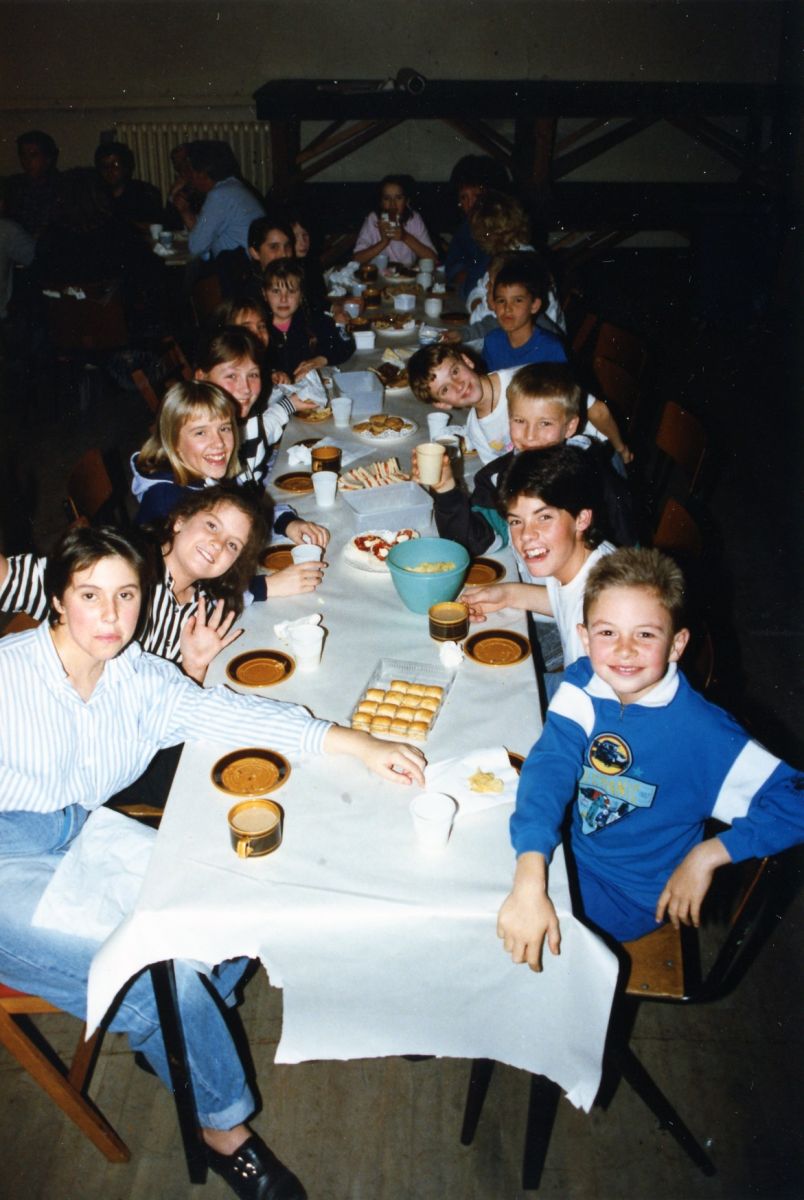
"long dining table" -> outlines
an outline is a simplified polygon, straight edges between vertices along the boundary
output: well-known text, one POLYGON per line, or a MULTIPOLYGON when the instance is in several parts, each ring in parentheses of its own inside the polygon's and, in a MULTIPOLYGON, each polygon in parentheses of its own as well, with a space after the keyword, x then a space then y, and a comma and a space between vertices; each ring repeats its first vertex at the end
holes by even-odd
MULTIPOLYGON (((310 757, 293 763, 288 781, 274 795, 285 811, 281 848, 266 857, 240 859, 230 846, 226 814, 237 799, 223 794, 210 780, 215 762, 233 747, 216 741, 212 730, 207 741, 185 745, 135 909, 103 945, 93 964, 89 981, 88 1024, 95 1027, 128 979, 151 964, 181 958, 211 964, 243 954, 261 961, 273 985, 283 989, 283 1020, 277 1063, 408 1054, 491 1059, 545 1075, 559 1084, 573 1103, 589 1110, 596 1094, 617 970, 615 955, 573 915, 563 855, 559 848, 550 869, 550 890, 563 926, 560 957, 547 954, 540 975, 511 962, 496 935, 496 913, 510 886, 515 861, 508 834, 510 802, 457 818, 448 845, 438 856, 419 848, 407 808, 417 789, 383 782, 347 756, 310 757)), ((418 669, 439 667, 439 645, 429 637, 427 617, 405 609, 387 572, 368 572, 353 565, 345 551, 356 527, 342 492, 331 509, 318 508, 313 495, 289 496, 275 488, 275 496, 290 500, 300 515, 330 528, 323 582, 315 593, 253 604, 243 615, 243 635, 211 665, 206 686, 226 686, 308 706, 315 715, 345 724, 380 659, 392 659, 414 679, 418 669), (227 661, 249 649, 288 648, 274 629, 277 623, 320 612, 326 635, 321 663, 316 671, 295 670, 275 686, 244 690, 226 677, 227 661)), ((453 673, 446 700, 422 749, 432 764, 495 747, 525 756, 542 728, 533 660, 493 668, 466 658, 453 673)), ((416 441, 428 440, 425 407, 408 392, 388 390, 383 409, 413 421, 419 428, 403 440, 374 448, 348 428, 290 420, 273 476, 277 480, 288 470, 288 450, 313 434, 330 438, 365 463, 394 454, 405 469, 416 441)), ((376 350, 355 355, 345 370, 363 369, 397 341, 380 339, 376 350)), ((493 617, 493 625, 526 633, 522 614, 504 611, 493 617)), ((494 555, 513 579, 514 558, 507 547, 494 555)))

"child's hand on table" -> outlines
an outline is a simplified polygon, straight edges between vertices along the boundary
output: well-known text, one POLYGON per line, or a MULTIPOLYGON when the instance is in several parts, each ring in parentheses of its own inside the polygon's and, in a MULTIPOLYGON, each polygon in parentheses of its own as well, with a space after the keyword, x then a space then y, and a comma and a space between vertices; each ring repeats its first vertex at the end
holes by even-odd
POLYGON ((505 585, 496 584, 484 587, 471 587, 464 590, 459 599, 468 606, 470 620, 479 623, 485 621, 488 613, 496 612, 509 605, 509 600, 505 585))
POLYGON ((718 837, 705 840, 694 847, 672 873, 660 895, 655 915, 658 924, 667 916, 674 928, 678 929, 680 923, 699 927, 701 906, 710 886, 715 870, 720 866, 731 861, 730 855, 718 837))
POLYGON ((335 725, 328 730, 324 742, 324 748, 327 753, 340 753, 349 754, 361 760, 372 772, 389 781, 399 784, 425 786, 424 769, 426 761, 421 751, 407 744, 382 741, 365 732, 346 728, 335 725))
POLYGON ((289 522, 286 528, 285 533, 294 544, 300 544, 304 541, 326 548, 330 538, 330 532, 326 527, 297 518, 289 522))
POLYGON ((292 564, 268 576, 266 586, 266 595, 268 599, 298 595, 315 591, 322 581, 327 564, 322 562, 307 562, 298 564, 292 564))
POLYGON ((500 908, 497 924, 497 935, 502 939, 506 952, 511 954, 514 963, 527 963, 531 970, 538 972, 542 970, 542 952, 545 936, 552 955, 560 954, 560 926, 555 910, 546 888, 546 869, 544 856, 532 851, 520 856, 517 862, 513 889, 500 908))

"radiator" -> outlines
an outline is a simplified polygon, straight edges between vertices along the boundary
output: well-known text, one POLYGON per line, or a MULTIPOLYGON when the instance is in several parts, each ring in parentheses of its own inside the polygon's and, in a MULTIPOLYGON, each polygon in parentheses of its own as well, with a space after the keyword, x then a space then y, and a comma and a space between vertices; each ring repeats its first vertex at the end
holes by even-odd
POLYGON ((195 140, 219 140, 228 142, 239 162, 243 176, 264 194, 271 185, 271 157, 267 123, 255 122, 162 123, 150 122, 132 124, 120 123, 116 125, 116 139, 129 146, 135 157, 135 176, 155 185, 165 198, 175 178, 169 152, 178 144, 195 140))

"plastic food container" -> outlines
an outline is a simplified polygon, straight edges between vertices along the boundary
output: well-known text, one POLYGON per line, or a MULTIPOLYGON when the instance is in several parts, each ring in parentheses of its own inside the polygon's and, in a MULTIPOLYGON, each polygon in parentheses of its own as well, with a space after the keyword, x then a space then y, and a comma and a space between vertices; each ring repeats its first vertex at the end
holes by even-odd
POLYGON ((380 380, 372 371, 354 371, 350 372, 340 372, 334 375, 335 394, 347 395, 353 400, 352 411, 352 419, 360 419, 382 411, 384 394, 384 389, 380 380))
MULTIPOLYGON (((421 745, 429 736, 448 696, 455 676, 440 665, 381 657, 377 663, 369 679, 359 695, 350 715, 352 724, 362 704, 375 704, 377 709, 383 704, 383 713, 374 712, 365 714, 370 718, 385 715, 385 705, 395 710, 388 713, 388 729, 369 726, 372 735, 387 740, 408 742, 421 745), (399 692, 390 686, 396 682, 402 682, 416 690, 399 692), (401 726, 390 728, 393 720, 408 721, 409 731, 401 731, 401 726), (366 700, 367 694, 383 692, 383 700, 366 700), (411 709, 413 717, 395 715, 401 710, 411 709), (438 695, 426 695, 428 689, 439 691, 438 695), (414 723, 419 725, 419 729, 412 729, 414 723)), ((365 727, 365 723, 356 727, 365 727)))
POLYGON ((356 491, 341 491, 340 495, 353 514, 355 533, 380 528, 397 529, 413 528, 421 532, 430 531, 432 515, 432 500, 428 492, 412 481, 356 491))

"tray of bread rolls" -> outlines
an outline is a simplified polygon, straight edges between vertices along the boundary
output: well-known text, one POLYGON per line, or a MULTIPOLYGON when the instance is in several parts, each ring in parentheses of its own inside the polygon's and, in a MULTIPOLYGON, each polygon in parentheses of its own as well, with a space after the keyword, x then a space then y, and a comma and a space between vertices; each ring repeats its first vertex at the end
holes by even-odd
POLYGON ((421 744, 427 740, 448 695, 454 676, 441 667, 424 663, 386 658, 382 658, 377 663, 367 683, 361 692, 351 714, 351 727, 364 730, 381 739, 421 744))

